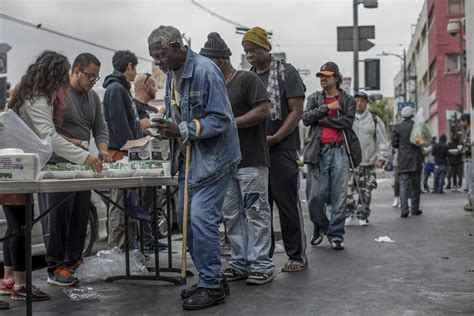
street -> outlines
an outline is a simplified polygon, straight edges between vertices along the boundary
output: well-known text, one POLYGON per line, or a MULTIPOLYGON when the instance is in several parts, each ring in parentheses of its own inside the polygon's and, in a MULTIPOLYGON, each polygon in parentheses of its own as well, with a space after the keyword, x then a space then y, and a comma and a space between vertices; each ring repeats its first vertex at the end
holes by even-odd
MULTIPOLYGON (((196 312, 183 312, 179 295, 182 287, 160 282, 128 282, 81 284, 90 286, 97 290, 100 299, 91 301, 71 302, 60 288, 47 285, 45 268, 34 272, 34 283, 49 293, 52 299, 44 302, 33 302, 34 315, 72 314, 77 315, 179 315, 184 314, 207 315, 429 315, 474 314, 474 218, 472 213, 464 211, 465 193, 447 193, 443 195, 423 194, 421 205, 423 215, 406 219, 400 218, 400 210, 392 208, 392 192, 389 179, 381 179, 372 201, 372 213, 369 226, 346 228, 345 251, 333 251, 326 240, 318 247, 309 246, 311 227, 304 196, 305 222, 308 244, 309 269, 296 273, 279 272, 287 257, 281 253, 275 254, 275 277, 273 282, 262 286, 248 286, 243 282, 231 283, 231 294, 226 299, 226 304, 196 312), (395 243, 377 243, 373 239, 387 234, 395 243)), ((3 311, 1 315, 22 315, 25 311, 24 303, 11 302, 12 309, 3 311)), ((179 241, 174 241, 174 250, 179 251, 179 241)), ((179 256, 175 254, 175 265, 179 267, 179 256)), ((187 266, 195 272, 190 259, 187 266)), ((194 284, 195 280, 190 279, 188 284, 194 284)), ((165 264, 165 254, 161 258, 165 264)))

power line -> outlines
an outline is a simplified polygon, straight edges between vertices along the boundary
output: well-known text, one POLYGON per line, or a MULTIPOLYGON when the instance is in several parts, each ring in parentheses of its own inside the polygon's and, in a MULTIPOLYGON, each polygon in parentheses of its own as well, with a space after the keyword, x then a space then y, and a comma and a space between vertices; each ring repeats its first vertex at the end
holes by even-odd
POLYGON ((191 3, 197 6, 201 9, 208 13, 212 14, 211 15, 216 17, 220 19, 237 27, 248 28, 248 27, 241 24, 237 22, 231 20, 215 12, 196 2, 196 0, 191 0, 191 3))
MULTIPOLYGON (((73 36, 50 29, 45 27, 41 24, 35 24, 4 14, 0 13, 0 18, 5 20, 25 26, 33 28, 52 34, 66 38, 99 48, 113 52, 117 52, 117 49, 112 48, 99 44, 86 40, 73 36)), ((137 59, 143 60, 149 62, 153 62, 152 60, 144 57, 137 56, 137 59)))

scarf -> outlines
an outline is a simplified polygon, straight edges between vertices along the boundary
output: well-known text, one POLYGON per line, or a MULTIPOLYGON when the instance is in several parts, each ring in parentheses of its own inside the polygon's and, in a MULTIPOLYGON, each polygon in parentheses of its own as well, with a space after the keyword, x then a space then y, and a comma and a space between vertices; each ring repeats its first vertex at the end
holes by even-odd
POLYGON ((279 76, 284 83, 285 79, 284 75, 285 71, 285 65, 284 61, 278 60, 275 57, 271 56, 271 62, 269 71, 269 75, 267 87, 267 93, 270 100, 270 120, 273 121, 282 120, 281 109, 281 99, 279 85, 279 76))

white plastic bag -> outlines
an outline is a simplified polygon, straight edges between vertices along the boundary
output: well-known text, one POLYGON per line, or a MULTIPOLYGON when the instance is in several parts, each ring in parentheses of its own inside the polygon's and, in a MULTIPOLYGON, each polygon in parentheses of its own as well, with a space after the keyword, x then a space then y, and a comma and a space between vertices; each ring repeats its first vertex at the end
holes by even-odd
POLYGON ((27 125, 15 112, 12 111, 0 112, 0 148, 15 148, 22 149, 24 153, 33 153, 38 155, 40 164, 42 167, 48 162, 52 155, 52 146, 50 138, 46 139, 40 139, 27 125))

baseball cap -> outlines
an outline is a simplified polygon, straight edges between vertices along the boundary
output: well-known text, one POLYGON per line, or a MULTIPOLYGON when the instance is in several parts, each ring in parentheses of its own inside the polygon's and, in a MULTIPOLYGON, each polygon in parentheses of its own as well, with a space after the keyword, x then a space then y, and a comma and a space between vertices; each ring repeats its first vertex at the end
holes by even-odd
POLYGON ((320 70, 316 75, 316 77, 326 76, 330 76, 339 75, 339 69, 336 63, 332 62, 327 62, 321 66, 320 70))
POLYGON ((369 99, 367 94, 366 93, 362 91, 357 91, 359 92, 355 93, 354 97, 361 97, 365 99, 367 102, 368 100, 369 99))

